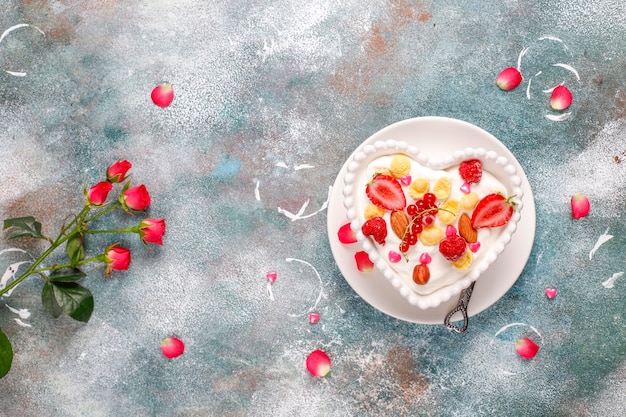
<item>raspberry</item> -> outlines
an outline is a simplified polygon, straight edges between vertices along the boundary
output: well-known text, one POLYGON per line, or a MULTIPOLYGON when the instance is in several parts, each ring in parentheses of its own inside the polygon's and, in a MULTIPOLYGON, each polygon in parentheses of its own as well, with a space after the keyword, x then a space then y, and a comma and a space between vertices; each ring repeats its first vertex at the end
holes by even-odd
POLYGON ((376 242, 382 245, 386 244, 385 243, 385 239, 387 235, 387 229, 385 220, 381 217, 374 217, 374 218, 367 220, 363 225, 361 229, 364 235, 373 237, 376 242))
POLYGON ((462 161, 459 167, 459 173, 462 179, 468 183, 477 183, 481 181, 482 175, 482 163, 476 159, 462 161))
POLYGON ((441 240, 439 244, 439 250, 442 255, 448 260, 452 262, 458 261, 464 254, 466 250, 466 242, 461 236, 457 235, 451 235, 441 240))

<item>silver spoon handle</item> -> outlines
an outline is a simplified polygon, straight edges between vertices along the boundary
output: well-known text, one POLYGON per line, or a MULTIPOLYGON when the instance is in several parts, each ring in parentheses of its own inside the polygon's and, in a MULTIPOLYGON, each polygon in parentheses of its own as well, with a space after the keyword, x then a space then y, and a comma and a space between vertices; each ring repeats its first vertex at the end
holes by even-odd
POLYGON ((463 289, 460 295, 459 300, 455 308, 452 309, 447 315, 444 320, 444 325, 450 329, 460 333, 466 331, 468 327, 469 321, 467 310, 468 305, 474 288, 475 282, 472 282, 467 288, 463 289), (452 317, 456 312, 461 312, 463 316, 463 323, 460 327, 450 323, 452 317))

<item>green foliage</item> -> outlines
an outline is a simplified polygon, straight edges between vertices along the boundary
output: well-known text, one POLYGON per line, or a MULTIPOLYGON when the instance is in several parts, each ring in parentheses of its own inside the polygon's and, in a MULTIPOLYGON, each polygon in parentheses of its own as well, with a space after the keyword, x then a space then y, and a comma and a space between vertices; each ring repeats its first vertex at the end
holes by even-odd
POLYGON ((10 370, 11 368, 13 356, 13 352, 11 344, 7 336, 0 329, 0 378, 4 377, 10 370))
POLYGON ((9 240, 25 237, 29 237, 45 239, 47 238, 41 233, 42 224, 34 219, 33 216, 23 217, 4 220, 4 230, 12 228, 7 238, 9 240))

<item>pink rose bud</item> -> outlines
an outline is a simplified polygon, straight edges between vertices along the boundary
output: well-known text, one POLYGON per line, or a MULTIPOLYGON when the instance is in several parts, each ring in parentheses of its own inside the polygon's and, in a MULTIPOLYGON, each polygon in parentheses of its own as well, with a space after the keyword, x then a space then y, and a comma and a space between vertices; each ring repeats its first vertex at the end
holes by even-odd
POLYGON ((572 216, 574 219, 578 219, 587 216, 590 210, 590 203, 587 197, 581 193, 577 193, 572 196, 570 202, 571 204, 572 216))
POLYGON ((119 160, 108 168, 106 173, 108 181, 114 183, 118 183, 123 181, 128 171, 132 166, 132 164, 126 160, 119 160))
POLYGON ((161 345, 161 350, 164 356, 169 359, 172 359, 181 355, 184 353, 185 346, 182 340, 176 337, 169 337, 162 340, 161 345))
POLYGON ((144 184, 134 187, 130 188, 123 192, 122 197, 124 206, 137 211, 141 211, 146 209, 150 204, 150 196, 144 184))
POLYGON ((104 261, 106 265, 105 275, 110 275, 113 270, 127 270, 131 261, 131 257, 130 250, 126 248, 118 246, 119 245, 115 244, 106 249, 104 256, 104 261))
POLYGON ((163 244, 162 239, 166 231, 165 219, 160 218, 158 219, 151 218, 142 220, 138 227, 139 227, 139 231, 140 239, 145 243, 151 243, 161 245, 163 244))
POLYGON ((525 338, 520 339, 515 342, 515 349, 520 356, 526 359, 531 359, 535 357, 540 348, 538 345, 529 338, 525 336, 525 338))
POLYGON ((174 91, 172 87, 169 83, 165 83, 158 85, 152 90, 151 94, 151 98, 154 104, 158 106, 163 108, 168 106, 172 103, 174 96, 174 91))
POLYGON ((553 89, 550 99, 550 105, 553 110, 560 111, 567 109, 571 104, 573 100, 572 95, 569 89, 563 85, 559 85, 553 89))
POLYGON ((88 190, 87 195, 88 200, 90 204, 97 206, 103 205, 107 198, 108 194, 112 188, 112 184, 106 181, 102 181, 93 186, 88 190))
POLYGON ((306 366, 309 372, 313 375, 317 377, 321 377, 325 376, 330 372, 331 366, 331 362, 330 358, 326 353, 321 350, 315 350, 310 353, 306 360, 306 366))
POLYGON ((508 91, 515 89, 523 80, 521 72, 516 68, 510 67, 505 69, 497 76, 496 83, 501 90, 508 91))

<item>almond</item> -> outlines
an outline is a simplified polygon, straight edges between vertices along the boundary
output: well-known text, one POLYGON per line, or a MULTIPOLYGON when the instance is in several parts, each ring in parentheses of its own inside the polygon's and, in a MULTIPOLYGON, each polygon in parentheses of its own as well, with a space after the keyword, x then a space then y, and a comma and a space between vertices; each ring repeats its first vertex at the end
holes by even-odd
POLYGON ((425 285, 429 280, 430 276, 430 272, 428 266, 423 264, 419 264, 414 267, 413 274, 413 280, 416 284, 421 285, 425 285))
POLYGON ((477 242, 477 238, 478 238, 476 229, 473 228, 471 224, 471 220, 469 216, 464 212, 460 217, 458 223, 458 227, 459 235, 465 239, 469 243, 473 243, 477 242))
POLYGON ((407 228, 409 224, 409 220, 407 215, 403 210, 398 210, 392 212, 390 216, 390 224, 392 229, 397 236, 401 239, 403 239, 406 233, 407 228))

